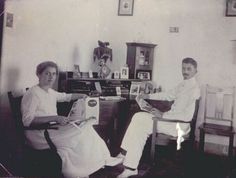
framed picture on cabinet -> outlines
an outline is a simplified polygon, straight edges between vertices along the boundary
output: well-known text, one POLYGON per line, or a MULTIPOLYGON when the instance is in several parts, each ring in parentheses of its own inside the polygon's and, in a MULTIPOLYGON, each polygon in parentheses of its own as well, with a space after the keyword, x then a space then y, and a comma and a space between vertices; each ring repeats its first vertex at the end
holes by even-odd
POLYGON ((116 87, 116 92, 117 96, 121 96, 121 87, 116 87))
POLYGON ((120 78, 123 79, 128 79, 129 77, 129 68, 127 67, 121 67, 120 74, 120 78))
POLYGON ((118 12, 118 16, 132 16, 133 14, 133 12, 134 0, 119 0, 118 12))
POLYGON ((140 90, 140 85, 135 83, 136 84, 132 83, 130 89, 130 95, 137 96, 139 94, 140 90))
POLYGON ((226 16, 236 16, 236 0, 226 0, 226 16))
POLYGON ((119 79, 120 77, 120 72, 118 71, 114 71, 114 79, 119 79))
POLYGON ((149 80, 151 79, 151 71, 147 70, 137 70, 137 76, 136 76, 138 79, 149 80))

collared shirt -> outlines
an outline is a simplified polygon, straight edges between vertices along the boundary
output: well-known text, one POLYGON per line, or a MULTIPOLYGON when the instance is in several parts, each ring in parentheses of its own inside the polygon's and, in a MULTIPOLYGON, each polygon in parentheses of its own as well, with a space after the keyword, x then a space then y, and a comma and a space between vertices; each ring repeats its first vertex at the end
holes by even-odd
POLYGON ((150 99, 160 100, 164 100, 173 101, 174 99, 174 102, 171 108, 168 112, 163 113, 163 118, 170 119, 176 119, 185 121, 189 121, 192 119, 195 109, 195 102, 200 96, 200 88, 195 78, 194 77, 192 78, 187 80, 183 80, 178 86, 173 89, 166 92, 162 92, 158 93, 150 94, 150 99))
MULTIPOLYGON (((192 119, 195 109, 195 102, 200 96, 200 88, 194 77, 192 78, 187 80, 183 80, 178 86, 173 89, 168 91, 169 92, 162 92, 158 93, 150 94, 150 99, 174 101, 174 102, 169 111, 164 113, 162 117, 166 119, 174 119, 178 120, 189 121, 192 119)), ((190 124, 186 123, 169 123, 170 128, 175 125, 175 126, 177 133, 178 138, 177 139, 177 150, 181 149, 181 144, 184 140, 184 135, 187 135, 190 131, 190 124)), ((174 129, 173 132, 174 134, 174 129)))

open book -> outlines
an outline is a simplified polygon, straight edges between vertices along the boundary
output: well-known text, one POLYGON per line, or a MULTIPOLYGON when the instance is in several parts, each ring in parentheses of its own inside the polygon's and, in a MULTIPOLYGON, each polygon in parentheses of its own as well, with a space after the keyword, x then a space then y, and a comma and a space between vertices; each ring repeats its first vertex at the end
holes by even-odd
POLYGON ((142 98, 141 97, 139 94, 135 99, 139 106, 141 110, 148 112, 152 112, 154 109, 149 103, 142 98))
POLYGON ((99 112, 99 99, 97 98, 92 98, 88 97, 84 100, 85 99, 79 99, 75 102, 74 102, 70 111, 68 115, 69 121, 69 123, 75 126, 76 127, 78 127, 80 124, 90 120, 94 120, 94 124, 98 124, 99 112))

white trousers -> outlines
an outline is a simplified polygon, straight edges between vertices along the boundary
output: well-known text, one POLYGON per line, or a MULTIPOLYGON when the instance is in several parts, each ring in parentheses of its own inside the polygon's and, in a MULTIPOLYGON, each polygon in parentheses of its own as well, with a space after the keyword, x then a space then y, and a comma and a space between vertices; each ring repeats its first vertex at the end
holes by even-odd
MULTIPOLYGON (((127 151, 126 154, 123 165, 132 168, 136 169, 138 166, 140 159, 142 155, 143 149, 146 143, 146 141, 149 136, 152 132, 153 126, 153 121, 152 119, 153 115, 149 113, 145 112, 138 112, 133 116, 129 126, 126 132, 121 145, 121 148, 127 151)), ((174 136, 177 136, 176 123, 171 123, 163 122, 159 121, 157 125, 157 129, 158 133, 162 133, 174 136)))

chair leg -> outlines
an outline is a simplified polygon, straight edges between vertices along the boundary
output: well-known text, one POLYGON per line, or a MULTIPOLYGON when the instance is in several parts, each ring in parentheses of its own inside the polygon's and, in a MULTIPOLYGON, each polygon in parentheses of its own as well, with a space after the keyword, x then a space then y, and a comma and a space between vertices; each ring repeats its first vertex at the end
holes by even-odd
POLYGON ((200 136, 199 149, 201 153, 204 153, 204 149, 205 137, 205 133, 201 128, 200 131, 200 136))
POLYGON ((157 126, 157 122, 155 119, 153 122, 153 130, 151 144, 151 156, 150 154, 151 158, 151 163, 154 164, 155 164, 155 152, 156 138, 157 126))
POLYGON ((232 158, 233 154, 233 144, 234 138, 234 134, 231 134, 229 138, 229 143, 228 154, 229 158, 232 158))

